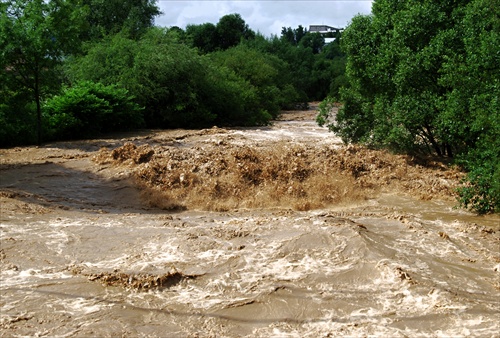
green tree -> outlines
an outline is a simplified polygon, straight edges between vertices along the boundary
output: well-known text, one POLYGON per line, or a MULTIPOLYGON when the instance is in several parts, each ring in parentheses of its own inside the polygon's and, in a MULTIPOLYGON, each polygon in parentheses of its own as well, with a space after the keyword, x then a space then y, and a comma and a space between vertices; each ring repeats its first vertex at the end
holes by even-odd
POLYGON ((221 17, 216 25, 210 23, 206 23, 199 25, 188 25, 186 28, 186 39, 188 44, 192 47, 196 47, 204 54, 220 50, 225 50, 231 47, 238 45, 241 41, 250 40, 255 38, 255 33, 252 31, 239 14, 230 14, 221 17))
POLYGON ((144 115, 148 128, 198 127, 209 126, 215 124, 237 124, 241 125, 264 124, 271 118, 263 110, 260 104, 261 97, 257 93, 257 89, 228 67, 215 63, 208 56, 200 55, 196 49, 191 48, 180 42, 176 34, 171 34, 169 29, 151 28, 138 42, 120 34, 107 38, 101 42, 94 44, 85 56, 73 59, 69 67, 68 72, 72 81, 77 82, 82 80, 100 82, 106 85, 116 84, 129 90, 138 104, 144 108, 144 115))
MULTIPOLYGON (((1 90, 19 94, 28 93, 31 101, 35 103, 36 109, 37 141, 39 145, 42 141, 42 130, 41 107, 43 97, 57 90, 61 84, 60 66, 64 59, 69 53, 78 48, 79 42, 75 37, 78 33, 82 24, 82 9, 73 7, 68 1, 62 0, 45 1, 41 0, 14 0, 1 3, 0 20, 0 66, 3 70, 0 75, 4 86, 1 90)), ((4 112, 21 113, 7 109, 3 109, 4 112)))
POLYGON ((346 63, 345 56, 340 47, 341 33, 335 34, 335 41, 326 44, 324 39, 320 34, 307 32, 300 24, 295 30, 289 27, 283 27, 281 33, 281 37, 273 36, 264 43, 258 37, 254 40, 258 42, 250 46, 277 56, 288 64, 288 71, 289 75, 287 79, 293 86, 297 92, 301 93, 301 101, 305 102, 313 100, 322 100, 328 95, 339 96, 339 88, 347 83, 345 72, 346 63))
POLYGON ((456 28, 447 33, 462 43, 460 53, 452 54, 446 58, 443 66, 441 83, 450 89, 442 99, 442 111, 439 121, 439 126, 442 137, 453 142, 457 151, 458 162, 468 170, 468 182, 459 190, 461 204, 480 213, 500 211, 500 68, 500 55, 498 51, 500 44, 500 15, 496 9, 500 6, 500 0, 475 0, 465 6, 463 18, 456 28))
POLYGON ((31 95, 28 90, 23 88, 19 89, 15 88, 12 84, 4 80, 4 76, 0 81, 0 147, 7 146, 34 144, 37 142, 37 132, 36 134, 37 127, 36 106, 33 100, 29 100, 31 95))
POLYGON ((199 89, 203 84, 204 69, 201 56, 194 50, 171 39, 166 31, 159 28, 153 28, 138 41, 129 38, 124 34, 118 34, 93 45, 86 56, 74 60, 68 69, 72 81, 87 81, 100 82, 106 85, 118 85, 129 90, 139 105, 145 107, 144 114, 149 127, 166 128, 192 126, 197 123, 202 126, 214 118, 201 102, 199 89))
MULTIPOLYGON (((483 0, 443 2, 410 0, 406 1, 376 0, 373 5, 372 15, 355 17, 342 35, 342 46, 347 55, 346 73, 348 84, 340 91, 343 104, 334 122, 329 125, 330 129, 339 134, 345 142, 362 142, 404 152, 421 152, 442 156, 455 157, 469 172, 469 182, 461 191, 461 203, 480 212, 499 210, 499 144, 500 124, 498 99, 499 95, 500 33, 499 15, 496 9, 500 4, 498 0, 492 2, 483 0)), ((318 119, 320 123, 326 123, 329 104, 327 100, 318 119)))
POLYGON ((109 35, 113 35, 123 30, 132 38, 137 38, 144 33, 148 28, 153 27, 155 17, 162 14, 157 5, 157 0, 71 0, 75 7, 83 7, 87 9, 85 19, 88 27, 80 32, 80 39, 85 41, 90 40, 97 40, 109 35))
POLYGON ((416 1, 397 2, 379 0, 374 3, 372 16, 356 16, 343 35, 343 46, 348 57, 346 71, 350 87, 344 91, 345 107, 338 116, 339 123, 331 128, 343 135, 347 141, 369 141, 374 144, 385 146, 401 151, 427 150, 440 155, 453 155, 453 145, 446 141, 439 133, 438 124, 440 99, 448 89, 439 82, 443 60, 449 53, 454 53, 455 41, 447 38, 445 33, 455 25, 460 13, 459 4, 450 2, 416 1), (361 115, 366 122, 357 128, 344 128, 348 124, 358 123, 361 115), (347 101, 354 99, 362 101, 356 103, 347 101), (348 130, 356 132, 352 135, 348 130), (353 110, 348 107, 358 107, 353 110))
POLYGON ((288 70, 287 64, 276 56, 253 49, 243 44, 242 44, 227 50, 211 55, 211 58, 219 64, 230 69, 254 86, 258 94, 261 109, 266 111, 274 117, 278 116, 280 108, 289 104, 297 101, 298 95, 290 84, 286 80, 286 74, 288 70))
POLYGON ((294 46, 297 46, 300 42, 307 32, 305 28, 301 25, 299 25, 297 29, 293 29, 290 27, 282 27, 281 35, 281 39, 285 41, 294 46))
POLYGON ((310 48, 312 50, 313 54, 317 54, 321 52, 322 49, 325 44, 325 40, 323 36, 319 33, 312 33, 308 32, 301 38, 299 43, 306 48, 310 48))
POLYGON ((284 39, 275 36, 270 38, 266 47, 266 48, 259 47, 261 50, 277 57, 284 61, 288 66, 286 81, 292 85, 299 95, 299 102, 307 102, 310 98, 314 96, 313 87, 314 80, 312 76, 312 70, 315 60, 312 50, 301 45, 296 46, 284 39))
POLYGON ((223 50, 227 49, 234 46, 238 45, 242 39, 251 39, 255 37, 255 33, 252 31, 239 14, 229 14, 221 17, 217 24, 216 28, 218 43, 218 47, 223 50))
POLYGON ((218 46, 217 37, 217 29, 215 25, 211 23, 207 23, 199 25, 187 25, 186 30, 186 34, 188 37, 190 45, 199 49, 203 53, 208 53, 212 52, 216 50, 218 46))

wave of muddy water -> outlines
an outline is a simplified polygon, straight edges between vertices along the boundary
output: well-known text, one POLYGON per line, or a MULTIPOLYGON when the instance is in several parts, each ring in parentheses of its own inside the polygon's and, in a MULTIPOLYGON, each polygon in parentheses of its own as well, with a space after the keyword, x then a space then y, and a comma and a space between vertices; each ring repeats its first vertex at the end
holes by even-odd
POLYGON ((167 144, 172 147, 189 147, 223 141, 236 146, 279 139, 313 146, 322 145, 341 147, 340 141, 313 122, 314 111, 287 115, 268 128, 203 133, 192 131, 146 132, 142 135, 123 135, 119 138, 52 144, 41 147, 0 150, 1 245, 0 252, 0 336, 70 336, 255 337, 313 337, 342 336, 425 337, 460 336, 489 337, 500 336, 500 231, 498 215, 479 217, 453 207, 453 201, 438 199, 424 200, 396 191, 384 190, 362 201, 309 211, 298 211, 287 208, 255 209, 233 209, 223 212, 191 210, 168 212, 149 207, 141 201, 140 193, 124 167, 98 165, 91 160, 101 147, 116 148, 129 141, 138 144, 167 144))

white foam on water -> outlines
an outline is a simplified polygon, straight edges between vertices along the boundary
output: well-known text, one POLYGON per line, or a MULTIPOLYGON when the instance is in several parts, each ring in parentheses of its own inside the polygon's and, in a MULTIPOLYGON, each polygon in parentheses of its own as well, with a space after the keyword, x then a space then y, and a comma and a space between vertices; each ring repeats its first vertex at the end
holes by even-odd
POLYGON ((465 310, 467 307, 459 303, 452 302, 448 295, 444 294, 438 289, 434 289, 430 292, 424 293, 420 288, 412 288, 410 282, 404 278, 402 279, 398 268, 402 266, 405 270, 409 268, 398 264, 384 262, 376 266, 383 271, 380 278, 373 282, 377 285, 376 290, 379 290, 375 293, 379 302, 383 305, 384 311, 396 311, 401 314, 420 314, 433 313, 438 308, 452 310, 465 310))
POLYGON ((229 254, 227 250, 213 249, 203 251, 196 254, 196 258, 202 261, 203 262, 198 262, 202 265, 205 265, 206 263, 210 263, 212 264, 218 262, 222 262, 224 258, 226 260, 235 256, 235 254, 230 253, 229 254))
POLYGON ((447 258, 451 255, 462 254, 452 242, 439 239, 437 232, 435 241, 429 236, 422 236, 417 240, 414 238, 398 238, 395 240, 396 248, 401 249, 408 247, 414 249, 417 255, 426 256, 430 254, 438 257, 447 258))
POLYGON ((384 312, 383 310, 379 310, 372 307, 366 307, 364 308, 357 309, 353 311, 352 311, 348 317, 350 321, 360 321, 365 322, 380 323, 380 318, 379 318, 384 312))
POLYGON ((55 232, 49 233, 44 236, 47 239, 46 244, 48 248, 54 251, 58 254, 62 254, 64 249, 70 241, 70 237, 66 232, 62 231, 59 231, 55 232))
POLYGON ((376 320, 375 318, 366 318, 360 317, 343 319, 333 314, 307 322, 299 326, 291 326, 285 323, 279 323, 266 327, 255 329, 249 337, 299 337, 304 338, 331 337, 407 337, 404 331, 389 326, 393 321, 389 319, 376 320))
POLYGON ((47 223, 51 226, 50 227, 56 228, 61 227, 80 227, 88 224, 88 222, 82 220, 78 220, 66 218, 62 218, 58 217, 58 218, 47 223))
POLYGON ((288 258, 284 257, 284 258, 275 259, 270 262, 265 263, 261 262, 260 267, 250 272, 252 274, 256 274, 262 278, 266 277, 273 280, 284 281, 290 281, 297 280, 304 276, 304 271, 300 267, 301 261, 290 262, 288 258))
POLYGON ((84 298, 80 297, 75 299, 59 299, 46 304, 50 307, 56 312, 63 313, 68 313, 75 317, 84 316, 93 313, 98 312, 106 308, 109 308, 113 306, 113 304, 104 303, 100 301, 89 299, 84 298))
POLYGON ((88 227, 109 228, 122 227, 127 224, 120 219, 111 219, 107 217, 99 217, 78 219, 64 218, 58 217, 57 219, 50 221, 49 225, 52 227, 88 227))
POLYGON ((185 255, 179 248, 179 246, 175 244, 179 240, 175 237, 171 239, 160 243, 156 242, 149 242, 144 245, 140 259, 142 261, 134 263, 134 265, 139 266, 143 266, 149 264, 167 263, 184 262, 189 260, 190 258, 185 255))
POLYGON ((255 140, 277 141, 288 140, 304 142, 306 140, 310 142, 311 139, 330 144, 342 143, 339 137, 333 137, 327 128, 318 127, 314 122, 309 123, 301 121, 297 123, 291 122, 278 122, 274 125, 280 129, 269 129, 239 130, 231 132, 232 135, 242 136, 244 140, 233 140, 233 143, 241 143, 248 146, 248 139, 255 140), (301 131, 299 132, 295 129, 290 128, 288 127, 298 128, 291 125, 300 125, 301 131))
POLYGON ((387 286, 391 287, 401 283, 401 280, 396 273, 395 270, 397 267, 396 263, 388 259, 382 259, 376 263, 375 267, 380 273, 379 277, 372 280, 374 285, 381 286, 387 286))
POLYGON ((472 318, 468 319, 460 318, 456 318, 454 323, 452 323, 450 329, 446 330, 445 332, 439 331, 436 333, 438 337, 454 336, 467 337, 498 337, 500 332, 500 325, 499 316, 497 312, 497 315, 492 318, 486 318, 481 315, 476 315, 472 318))
POLYGON ((285 332, 285 331, 278 328, 272 328, 272 332, 269 333, 269 337, 278 338, 282 337, 285 338, 299 338, 301 337, 300 333, 295 330, 293 331, 295 332, 285 332))
MULTIPOLYGON (((207 286, 201 287, 190 285, 186 287, 176 286, 171 288, 168 292, 164 292, 158 295, 168 304, 178 304, 189 305, 197 309, 209 309, 216 306, 227 304, 238 299, 239 298, 232 297, 229 301, 225 290, 220 288, 216 279, 208 282, 207 286)), ((244 297, 239 299, 244 300, 244 297)))
POLYGON ((13 286, 37 284, 42 281, 51 280, 55 281, 70 278, 74 275, 68 273, 64 271, 60 272, 48 272, 53 270, 52 268, 48 267, 49 268, 20 270, 20 271, 11 269, 11 270, 2 270, 0 276, 2 276, 0 285, 3 287, 13 287, 13 286))
POLYGON ((402 329, 391 326, 399 319, 396 317, 392 318, 386 317, 382 314, 371 308, 365 308, 353 312, 354 316, 339 317, 333 312, 327 313, 323 319, 319 318, 303 324, 299 327, 293 326, 283 323, 277 323, 266 327, 255 329, 249 337, 303 337, 305 338, 333 336, 338 337, 444 337, 494 337, 498 335, 499 325, 489 320, 485 322, 481 316, 470 320, 463 320, 457 319, 457 323, 451 322, 442 329, 414 329, 406 327, 402 329), (486 323, 490 325, 483 327, 475 327, 486 323))
POLYGON ((22 225, 16 224, 1 223, 0 225, 2 232, 0 239, 3 240, 3 237, 14 237, 14 238, 19 235, 30 234, 34 233, 33 232, 34 227, 33 227, 32 223, 27 223, 22 225))
POLYGON ((130 255, 126 254, 122 254, 122 255, 117 257, 113 259, 106 260, 102 260, 97 262, 82 262, 81 265, 87 267, 107 270, 114 269, 120 269, 124 267, 128 267, 128 262, 130 255))
MULTIPOLYGON (((23 307, 24 300, 12 299, 15 297, 13 293, 3 293, 0 299, 0 305, 3 304, 0 308, 0 328, 5 324, 15 322, 17 318, 28 317, 32 317, 32 313, 25 310, 21 310, 23 307)), ((27 290, 23 290, 23 294, 27 296, 33 293, 33 292, 27 290)), ((0 334, 1 336, 1 329, 0 334)))
MULTIPOLYGON (((319 270, 323 274, 332 275, 336 272, 352 269, 354 262, 343 260, 340 265, 323 252, 311 250, 307 253, 301 255, 297 258, 292 258, 288 256, 278 257, 280 247, 284 244, 280 241, 259 242, 253 246, 248 246, 244 249, 235 253, 222 250, 209 250, 193 254, 194 260, 190 262, 199 266, 203 266, 209 263, 223 262, 232 258, 240 258, 239 262, 244 264, 238 264, 230 270, 206 281, 205 285, 195 285, 198 283, 191 283, 187 286, 176 286, 171 288, 166 296, 169 302, 180 302, 184 304, 190 304, 194 307, 207 309, 216 306, 231 304, 239 300, 246 300, 270 292, 277 281, 294 281, 303 279, 312 274, 317 274, 319 270)), ((321 297, 316 300, 321 301, 321 297)))

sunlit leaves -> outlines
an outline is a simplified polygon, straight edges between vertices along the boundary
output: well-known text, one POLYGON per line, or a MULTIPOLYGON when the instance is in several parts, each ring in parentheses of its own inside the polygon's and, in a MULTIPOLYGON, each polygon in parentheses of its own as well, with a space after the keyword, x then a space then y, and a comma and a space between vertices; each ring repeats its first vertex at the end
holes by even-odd
POLYGON ((373 5, 373 15, 355 17, 344 33, 343 45, 348 57, 346 74, 350 85, 341 91, 344 105, 332 127, 345 141, 363 142, 407 152, 425 152, 442 156, 456 156, 461 164, 470 172, 469 178, 471 185, 461 190, 463 204, 481 212, 498 210, 499 184, 490 183, 497 178, 500 159, 500 128, 499 109, 500 86, 499 55, 500 37, 499 0, 452 1, 420 1, 376 0, 373 5))

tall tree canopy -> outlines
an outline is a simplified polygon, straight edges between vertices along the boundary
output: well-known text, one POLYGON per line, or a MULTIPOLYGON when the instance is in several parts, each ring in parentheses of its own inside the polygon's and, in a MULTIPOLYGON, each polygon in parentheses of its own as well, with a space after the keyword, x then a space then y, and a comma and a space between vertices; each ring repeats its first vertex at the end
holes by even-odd
POLYGON ((124 30, 133 38, 137 38, 149 28, 153 26, 155 17, 161 14, 161 12, 156 4, 158 0, 71 0, 75 6, 83 6, 87 8, 86 21, 88 25, 87 29, 81 32, 81 38, 84 40, 94 40, 99 39, 107 35, 114 34, 124 30))
POLYGON ((282 39, 295 46, 298 45, 301 40, 305 35, 308 31, 301 25, 299 25, 297 29, 293 29, 290 27, 282 27, 281 35, 281 39, 282 39))
POLYGON ((2 110, 3 119, 9 113, 7 108, 9 101, 17 98, 21 99, 27 92, 36 105, 38 143, 41 143, 41 101, 43 96, 58 88, 60 84, 58 70, 63 58, 76 49, 79 43, 76 38, 82 24, 83 8, 72 6, 69 0, 54 0, 50 1, 38 0, 12 0, 1 3, 0 18, 0 61, 2 89, 0 95, 6 103, 2 110))
POLYGON ((252 31, 239 14, 230 14, 221 17, 216 25, 210 23, 206 23, 199 25, 188 25, 186 28, 187 41, 194 47, 198 48, 204 53, 208 53, 220 50, 225 50, 239 44, 241 40, 247 40, 255 38, 255 33, 252 31))
POLYGON ((343 90, 341 98, 344 104, 331 128, 347 142, 362 142, 406 152, 427 152, 442 156, 456 157, 471 173, 470 180, 473 186, 462 190, 462 203, 482 212, 500 209, 500 120, 499 116, 500 78, 500 52, 500 23, 499 16, 500 0, 417 1, 375 0, 372 9, 372 15, 355 17, 343 35, 343 47, 347 55, 346 73, 349 85, 343 90))

